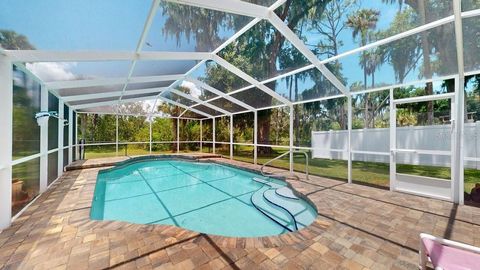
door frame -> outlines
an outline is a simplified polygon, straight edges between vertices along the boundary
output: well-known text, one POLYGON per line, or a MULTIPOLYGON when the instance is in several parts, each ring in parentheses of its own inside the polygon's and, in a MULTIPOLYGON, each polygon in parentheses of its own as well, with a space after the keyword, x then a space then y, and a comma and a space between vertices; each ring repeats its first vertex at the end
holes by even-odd
MULTIPOLYGON (((394 89, 390 89, 390 191, 397 191, 451 201, 455 200, 455 184, 458 180, 455 175, 454 168, 455 161, 456 133, 458 126, 456 123, 456 111, 455 92, 407 98, 399 99, 394 99, 393 94, 394 89), (399 149, 397 147, 397 126, 396 122, 397 116, 396 109, 397 105, 402 104, 416 103, 421 102, 434 101, 437 100, 450 100, 451 104, 450 112, 451 132, 451 142, 450 151, 431 150, 399 149), (440 195, 418 191, 399 188, 396 169, 396 157, 397 153, 414 153, 421 154, 450 156, 451 172, 449 191, 448 194, 440 195)), ((436 178, 419 176, 412 176, 418 180, 427 182, 431 185, 436 185, 440 184, 444 190, 449 183, 442 182, 448 180, 441 180, 436 178)), ((411 176, 406 174, 402 174, 402 176, 411 176)), ((421 182, 414 183, 415 184, 421 185, 421 182)), ((410 180, 414 182, 415 179, 410 180)))

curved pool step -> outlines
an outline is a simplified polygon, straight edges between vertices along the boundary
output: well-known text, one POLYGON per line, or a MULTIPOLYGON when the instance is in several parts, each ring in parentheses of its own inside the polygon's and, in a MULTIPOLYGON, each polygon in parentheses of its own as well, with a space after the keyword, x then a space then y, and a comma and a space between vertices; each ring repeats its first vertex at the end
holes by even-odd
POLYGON ((283 187, 275 189, 275 193, 280 196, 283 197, 296 200, 300 200, 299 199, 293 192, 293 190, 287 187, 283 187))
POLYGON ((267 186, 264 186, 252 194, 251 199, 252 204, 261 212, 275 222, 283 227, 289 231, 293 231, 296 230, 295 222, 290 214, 284 209, 267 201, 265 197, 264 198, 264 193, 269 190, 274 191, 267 186))
POLYGON ((295 196, 295 198, 288 198, 277 194, 277 190, 268 189, 263 194, 266 201, 267 201, 271 204, 276 205, 284 209, 293 216, 297 229, 301 229, 305 227, 313 221, 316 217, 316 212, 306 201, 302 200, 295 196))
POLYGON ((252 180, 257 181, 255 182, 261 183, 270 187, 273 188, 277 189, 278 188, 284 187, 284 186, 267 180, 255 177, 253 177, 252 180))

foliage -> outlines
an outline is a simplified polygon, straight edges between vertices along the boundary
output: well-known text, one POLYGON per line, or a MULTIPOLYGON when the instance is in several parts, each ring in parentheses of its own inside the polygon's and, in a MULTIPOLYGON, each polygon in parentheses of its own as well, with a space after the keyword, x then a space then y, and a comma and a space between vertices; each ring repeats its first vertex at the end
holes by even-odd
POLYGON ((27 37, 21 34, 15 33, 17 32, 1 29, 0 30, 0 46, 5 49, 10 50, 32 50, 36 48, 29 42, 29 41, 27 37))

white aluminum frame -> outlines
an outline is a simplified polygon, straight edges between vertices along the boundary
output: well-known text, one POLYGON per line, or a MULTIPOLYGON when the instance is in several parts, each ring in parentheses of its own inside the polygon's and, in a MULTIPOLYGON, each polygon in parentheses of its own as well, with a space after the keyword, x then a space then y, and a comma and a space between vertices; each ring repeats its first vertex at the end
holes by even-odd
MULTIPOLYGON (((124 83, 126 78, 121 77, 119 78, 107 78, 87 79, 81 80, 59 81, 54 81, 45 83, 45 85, 48 89, 53 90, 66 89, 88 87, 103 86, 116 85, 116 84, 120 85, 124 83)), ((184 74, 177 74, 173 75, 169 75, 147 76, 131 77, 128 82, 131 83, 139 83, 158 82, 167 81, 178 80, 184 77, 184 74)))
POLYGON ((0 151, 0 230, 9 227, 11 223, 12 211, 11 209, 12 205, 12 174, 13 132, 13 128, 7 128, 9 127, 13 127, 13 76, 12 63, 10 58, 0 52, 0 92, 2 93, 2 97, 0 100, 0 110, 2 114, 0 118, 0 126, 4 127, 2 132, 0 132, 0 145, 2 145, 2 151, 0 151))
MULTIPOLYGON (((12 63, 41 84, 41 110, 48 110, 48 95, 49 91, 59 98, 59 117, 63 118, 63 103, 69 106, 68 146, 64 146, 63 139, 64 122, 59 120, 58 149, 48 150, 48 124, 40 128, 40 152, 33 155, 12 161, 12 130, 8 129, 0 134, 1 145, 5 146, 0 154, 0 175, 3 180, 0 185, 0 229, 9 226, 11 218, 11 200, 7 193, 11 193, 11 178, 12 166, 40 157, 40 192, 47 190, 48 166, 48 154, 58 151, 58 176, 62 174, 63 160, 63 150, 68 148, 68 162, 72 163, 74 147, 78 151, 78 142, 73 142, 74 132, 78 140, 78 110, 102 106, 111 106, 129 102, 150 100, 160 101, 186 109, 178 116, 173 117, 179 123, 180 119, 192 119, 181 117, 188 111, 203 115, 203 119, 194 119, 200 121, 200 150, 204 143, 212 143, 214 154, 216 144, 230 144, 230 158, 233 158, 233 145, 249 145, 254 147, 254 163, 257 163, 257 146, 272 146, 258 143, 258 111, 289 106, 290 111, 289 128, 290 141, 288 146, 274 146, 279 148, 312 150, 308 147, 294 147, 293 142, 293 105, 344 97, 348 98, 348 149, 326 149, 329 151, 346 152, 348 156, 348 182, 352 183, 352 154, 357 153, 388 155, 386 153, 351 150, 352 110, 352 95, 360 94, 390 89, 391 107, 390 127, 395 126, 395 101, 393 97, 393 88, 445 79, 455 79, 455 94, 435 95, 435 99, 450 98, 456 102, 452 113, 455 126, 451 155, 452 159, 452 201, 463 204, 463 170, 464 80, 465 76, 464 67, 462 19, 480 15, 480 9, 461 12, 461 0, 453 0, 453 8, 454 14, 400 33, 339 54, 324 60, 318 59, 303 42, 273 11, 286 1, 280 0, 269 7, 233 0, 224 0, 220 6, 216 0, 167 0, 167 1, 252 17, 251 21, 212 52, 177 52, 143 51, 144 45, 161 0, 153 0, 135 51, 73 51, 5 50, 0 48, 0 86, 3 90, 0 109, 3 113, 0 119, 0 126, 12 127, 12 63), (440 78, 422 80, 352 92, 333 74, 325 67, 327 63, 404 38, 450 23, 454 23, 457 54, 458 73, 440 78), (235 66, 221 58, 218 53, 262 20, 267 20, 301 53, 308 59, 311 64, 262 81, 258 81, 235 66), (117 78, 101 78, 81 80, 43 82, 25 67, 24 63, 45 62, 87 62, 109 61, 132 61, 127 77, 117 78), (266 84, 316 67, 342 94, 309 100, 291 101, 266 86, 266 84), (213 61, 250 84, 247 86, 229 93, 225 93, 189 76, 192 73, 207 61, 213 61), (137 62, 147 60, 193 60, 199 62, 185 74, 132 77, 137 62), (233 138, 233 115, 248 112, 254 112, 254 143, 234 143, 233 138), (282 104, 259 108, 255 108, 236 98, 231 95, 256 87, 278 101, 282 104), (57 90, 112 85, 123 85, 122 91, 64 96, 59 95, 57 90), (189 81, 218 96, 205 101, 179 91, 174 88, 182 80, 189 81), (230 116, 230 142, 216 142, 215 129, 216 118, 230 116), (129 83, 175 81, 170 86, 126 91, 129 83), (232 112, 208 103, 221 97, 246 109, 240 112, 232 112), (203 142, 203 123, 204 119, 213 119, 213 142, 203 142), (187 106, 161 96, 166 90, 196 102, 191 106, 187 106), (223 114, 214 116, 196 109, 197 105, 203 105, 223 114), (119 97, 113 101, 97 102, 93 100, 108 97, 119 97), (84 104, 70 106, 73 101, 91 101, 84 104), (129 96, 152 93, 152 96, 129 98, 129 96), (77 112, 75 124, 73 127, 73 112, 77 112)), ((167 117, 154 113, 155 105, 148 117, 150 121, 150 154, 152 149, 152 116, 167 117)), ((118 118, 121 114, 116 110, 116 151, 118 156, 118 146, 123 143, 118 143, 118 118)), ((447 151, 429 151, 415 150, 419 153, 448 155, 447 151)), ((426 96, 403 100, 399 102, 417 102, 427 100, 426 96)), ((395 174, 395 158, 391 156, 390 163, 390 175, 395 174)), ((179 129, 177 124, 177 152, 179 150, 179 129)), ((293 170, 293 158, 290 154, 290 170, 293 170)), ((395 150, 395 143, 391 137, 391 144, 395 150)), ((395 136, 395 132, 391 129, 390 136, 395 136)), ((468 75, 476 74, 471 70, 468 75)))
MULTIPOLYGON (((428 196, 440 199, 452 200, 458 203, 459 192, 456 188, 459 184, 460 179, 452 169, 450 183, 450 192, 449 196, 445 196, 433 193, 433 191, 428 193, 423 190, 415 190, 399 188, 397 178, 399 175, 396 171, 396 157, 397 153, 425 154, 430 155, 443 155, 450 156, 452 167, 456 162, 455 152, 456 144, 456 139, 455 135, 459 129, 454 120, 452 123, 453 133, 451 137, 451 150, 449 151, 432 150, 424 149, 398 149, 396 142, 397 138, 396 133, 397 126, 396 121, 396 106, 400 104, 405 104, 441 100, 451 100, 451 119, 456 119, 456 113, 458 101, 455 100, 457 93, 452 93, 438 94, 414 97, 410 98, 396 99, 393 96, 393 87, 390 91, 390 190, 395 191, 399 191, 424 196, 428 196)), ((418 179, 428 179, 429 181, 444 180, 431 177, 415 176, 414 177, 418 179)), ((409 176, 409 174, 400 174, 403 176, 409 176)))
POLYGON ((63 154, 64 144, 64 127, 65 129, 64 122, 64 104, 63 100, 59 99, 58 102, 58 120, 57 118, 58 126, 58 136, 57 143, 58 141, 57 147, 58 151, 57 155, 57 178, 59 178, 63 173, 63 158, 64 152, 63 154))
MULTIPOLYGON (((48 132, 49 120, 45 124, 40 127, 40 185, 40 193, 44 192, 47 188, 48 184, 48 132)), ((49 104, 48 95, 48 89, 42 85, 41 88, 41 108, 40 106, 41 111, 48 111, 49 104)))

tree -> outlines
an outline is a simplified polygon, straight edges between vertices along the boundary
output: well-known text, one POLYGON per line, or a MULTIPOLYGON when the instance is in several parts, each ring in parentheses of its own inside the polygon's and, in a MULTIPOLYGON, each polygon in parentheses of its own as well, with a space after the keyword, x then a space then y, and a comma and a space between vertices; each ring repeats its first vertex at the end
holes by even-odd
MULTIPOLYGON (((354 13, 349 16, 347 20, 347 26, 352 28, 352 37, 355 39, 359 37, 358 41, 360 46, 364 46, 368 43, 370 35, 370 31, 376 28, 377 23, 380 15, 379 11, 372 9, 360 9, 354 13)), ((362 52, 361 62, 361 66, 364 71, 364 88, 367 84, 367 80, 366 61, 365 52, 362 52)))
POLYGON ((34 50, 35 48, 29 41, 27 37, 23 35, 19 34, 14 31, 0 29, 0 46, 8 50, 34 50))
MULTIPOLYGON (((337 55, 341 46, 343 46, 343 42, 340 38, 340 36, 347 26, 344 20, 344 14, 356 6, 356 0, 347 0, 345 1, 332 1, 327 4, 318 19, 310 21, 307 27, 311 32, 321 37, 317 44, 306 44, 314 48, 315 55, 323 55, 328 58, 337 55)), ((329 99, 322 104, 317 102, 311 103, 305 103, 301 106, 294 106, 294 126, 298 128, 301 125, 306 127, 295 131, 295 145, 299 145, 299 141, 311 141, 304 136, 310 136, 312 129, 307 129, 305 123, 310 123, 313 125, 309 119, 308 115, 314 115, 319 111, 324 111, 329 119, 338 118, 339 125, 340 129, 347 129, 347 116, 345 103, 346 99, 329 99), (330 110, 324 110, 325 107, 330 110)), ((313 99, 320 96, 327 96, 334 93, 330 93, 329 89, 337 89, 314 68, 309 71, 295 74, 290 81, 288 76, 286 82, 291 96, 294 96, 294 100, 298 100, 298 86, 299 82, 303 83, 309 80, 316 83, 311 89, 305 89, 300 97, 304 100, 313 99)), ((340 62, 337 60, 327 65, 328 69, 344 83, 347 81, 341 75, 342 66, 340 62)))
MULTIPOLYGON (((396 80, 400 83, 403 83, 407 75, 416 68, 418 62, 422 56, 422 52, 419 48, 420 40, 415 36, 398 40, 388 46, 382 46, 385 56, 385 60, 389 62, 392 66, 394 71, 396 80)), ((415 27, 416 21, 415 23, 416 17, 413 9, 409 8, 401 12, 397 13, 389 28, 381 33, 382 38, 384 38, 395 35, 399 33, 404 32, 415 27)))
MULTIPOLYGON (((308 63, 305 58, 294 49, 291 44, 286 44, 284 36, 270 24, 264 21, 259 23, 245 33, 232 44, 221 51, 219 55, 228 61, 236 65, 241 69, 257 78, 266 78, 275 75, 288 64, 295 63, 308 63)), ((196 35, 197 48, 204 47, 210 44, 207 40, 217 40, 219 31, 210 28, 215 27, 220 30, 223 26, 236 31, 245 23, 244 17, 234 16, 220 12, 203 19, 203 24, 210 25, 208 31, 203 31, 203 26, 196 23, 197 19, 195 16, 185 16, 185 14, 200 14, 189 10, 196 8, 167 4, 162 4, 165 12, 173 22, 166 24, 166 32, 180 40, 181 34, 192 33, 196 35)), ((305 21, 317 20, 322 14, 330 0, 305 0, 299 1, 287 0, 282 6, 275 11, 279 18, 287 24, 289 28, 299 35, 307 25, 305 21)), ((259 140, 268 142, 270 135, 270 120, 271 116, 269 110, 263 110, 258 113, 259 140)), ((217 78, 209 79, 209 84, 219 89, 226 89, 224 78, 228 78, 228 72, 215 72, 217 78), (215 86, 213 82, 220 82, 215 86)), ((267 95, 262 95, 254 100, 252 106, 257 107, 262 106, 266 107, 272 104, 272 98, 267 95)), ((276 83, 272 82, 266 85, 275 92, 276 83)), ((260 148, 259 152, 271 152, 271 148, 260 148)), ((211 70, 208 74, 212 75, 215 70, 216 66, 210 65, 211 70)))
POLYGON ((356 2, 355 0, 347 0, 343 1, 332 1, 327 4, 324 11, 318 20, 313 20, 310 27, 312 31, 325 38, 318 42, 318 44, 308 44, 311 46, 316 47, 318 51, 316 54, 320 55, 324 55, 328 58, 333 56, 338 55, 339 49, 344 44, 339 38, 341 33, 347 26, 342 17, 355 6, 356 2))
MULTIPOLYGON (((449 69, 454 57, 456 57, 449 52, 457 50, 451 50, 455 46, 452 42, 451 31, 447 30, 452 26, 447 26, 443 27, 438 27, 429 31, 423 31, 420 35, 420 46, 423 58, 422 73, 423 77, 428 79, 432 77, 436 67, 442 69, 449 69), (437 53, 440 64, 436 65, 432 65, 432 59, 430 55, 434 51, 437 53)), ((423 25, 431 21, 435 18, 443 18, 451 14, 453 1, 448 1, 436 0, 432 1, 414 0, 383 0, 384 2, 391 3, 398 3, 400 10, 403 4, 406 4, 414 10, 417 16, 417 22, 419 25, 423 25)), ((433 124, 434 114, 433 102, 429 101, 427 104, 427 124, 433 124)), ((433 95, 433 85, 430 81, 425 84, 425 95, 433 95)), ((450 92, 454 89, 450 86, 447 90, 450 92)), ((437 72, 441 72, 441 70, 437 70, 437 72)))
MULTIPOLYGON (((167 116, 174 116, 172 117, 180 116, 184 110, 184 109, 178 106, 172 105, 168 103, 164 102, 163 102, 157 106, 157 110, 167 116)), ((172 141, 176 141, 177 135, 177 118, 173 118, 170 120, 172 124, 171 131, 171 135, 174 140, 172 141)), ((187 87, 180 86, 176 88, 178 89, 178 90, 185 93, 190 94, 191 89, 187 87)), ((195 118, 199 115, 190 111, 188 111, 183 114, 184 117, 190 117, 195 118)), ((176 151, 177 147, 176 143, 174 143, 171 149, 172 151, 176 151)), ((179 103, 183 102, 180 100, 173 100, 179 103)), ((179 95, 178 98, 182 98, 179 95)))
MULTIPOLYGON (((347 22, 348 27, 352 28, 352 37, 355 39, 359 37, 358 41, 360 46, 365 46, 368 42, 370 38, 372 29, 375 29, 380 15, 379 11, 372 9, 360 9, 348 17, 347 22)), ((372 70, 367 67, 368 52, 362 51, 360 58, 360 65, 363 70, 364 80, 364 88, 367 88, 367 78, 369 71, 372 72, 372 70)), ((365 126, 367 128, 370 122, 370 94, 367 94, 365 98, 365 112, 364 116, 365 126)))

